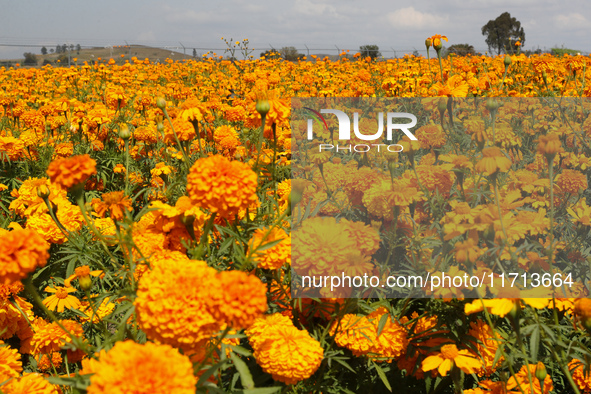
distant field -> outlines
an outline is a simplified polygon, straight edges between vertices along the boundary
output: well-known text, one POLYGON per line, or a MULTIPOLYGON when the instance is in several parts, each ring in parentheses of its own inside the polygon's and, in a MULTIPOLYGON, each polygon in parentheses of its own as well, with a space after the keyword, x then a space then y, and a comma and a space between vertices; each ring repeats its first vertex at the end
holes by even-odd
MULTIPOLYGON (((93 62, 99 60, 107 61, 112 58, 119 63, 134 57, 142 60, 147 58, 152 62, 156 62, 163 61, 168 58, 173 60, 192 59, 193 48, 187 48, 186 55, 182 52, 146 46, 134 46, 129 47, 124 46, 85 48, 78 51, 74 50, 63 53, 49 53, 43 56, 39 53, 35 53, 38 67, 43 65, 46 60, 54 65, 68 64, 68 57, 71 64, 82 64, 85 62, 93 62)), ((23 63, 24 57, 13 59, 1 60, 0 63, 7 64, 23 63)), ((203 52, 198 52, 198 57, 202 56, 203 52)))

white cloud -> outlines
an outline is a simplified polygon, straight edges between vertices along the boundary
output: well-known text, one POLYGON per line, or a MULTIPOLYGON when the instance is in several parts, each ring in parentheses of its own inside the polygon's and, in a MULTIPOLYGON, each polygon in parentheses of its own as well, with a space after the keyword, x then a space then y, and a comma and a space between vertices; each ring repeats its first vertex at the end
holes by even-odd
POLYGON ((413 7, 406 7, 390 13, 387 16, 388 21, 395 27, 412 28, 418 29, 429 28, 437 28, 443 26, 448 20, 448 16, 441 16, 418 11, 413 7))
POLYGON ((569 14, 563 14, 555 16, 554 19, 556 27, 563 29, 586 29, 589 27, 589 23, 583 15, 579 13, 571 13, 569 14))
POLYGON ((156 40, 156 36, 154 32, 152 31, 146 31, 138 34, 137 39, 141 41, 152 41, 156 40))
POLYGON ((198 12, 193 10, 183 9, 175 9, 167 5, 163 6, 164 13, 164 17, 165 21, 170 22, 176 23, 181 22, 197 22, 201 23, 205 22, 220 21, 218 22, 224 21, 224 16, 220 13, 205 11, 207 12, 198 12))
POLYGON ((300 14, 317 17, 320 16, 324 17, 339 18, 340 16, 335 6, 318 2, 313 2, 309 0, 296 0, 294 4, 293 11, 300 14))

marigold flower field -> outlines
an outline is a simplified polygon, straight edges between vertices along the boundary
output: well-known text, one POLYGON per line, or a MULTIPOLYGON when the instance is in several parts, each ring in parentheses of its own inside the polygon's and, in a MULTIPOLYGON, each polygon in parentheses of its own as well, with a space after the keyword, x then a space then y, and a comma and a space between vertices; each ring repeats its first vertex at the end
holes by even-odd
MULTIPOLYGON (((294 63, 280 60, 235 61, 215 59, 157 64, 133 58, 66 68, 1 68, 0 78, 0 390, 5 393, 362 393, 591 393, 591 302, 588 297, 591 259, 591 101, 591 58, 582 56, 436 57, 429 58, 409 56, 385 61, 343 57, 338 61, 316 58, 294 63), (317 272, 332 261, 314 253, 315 242, 338 227, 341 242, 356 248, 358 255, 342 257, 343 270, 378 270, 374 257, 392 244, 398 258, 428 271, 469 272, 488 264, 534 267, 539 273, 555 270, 574 279, 568 298, 549 295, 515 298, 490 289, 482 300, 465 289, 428 295, 434 298, 350 298, 350 294, 321 294, 314 298, 292 298, 292 229, 300 228, 306 249, 293 252, 318 257, 317 272), (421 107, 430 123, 417 130, 418 141, 399 140, 405 151, 372 168, 368 156, 311 154, 307 159, 331 175, 293 166, 299 178, 292 181, 293 135, 305 132, 297 121, 292 127, 291 99, 295 97, 424 97, 421 107), (544 98, 561 111, 543 111, 534 119, 529 109, 503 104, 501 97, 544 98), (472 119, 447 97, 475 97, 483 116, 472 119), (494 120, 509 114, 515 123, 494 120), (576 97, 564 106, 563 97, 576 97)), ((440 35, 428 44, 440 45, 440 35)))

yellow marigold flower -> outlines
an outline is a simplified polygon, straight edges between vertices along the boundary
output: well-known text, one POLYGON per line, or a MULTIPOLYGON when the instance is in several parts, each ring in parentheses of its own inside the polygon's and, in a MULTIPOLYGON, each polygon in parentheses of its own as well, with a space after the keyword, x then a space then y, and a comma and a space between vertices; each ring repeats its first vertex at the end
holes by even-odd
POLYGON ((231 218, 241 210, 259 201, 256 195, 257 183, 257 175, 247 164, 236 161, 230 161, 222 156, 218 155, 200 159, 193 165, 187 178, 187 191, 194 204, 213 212, 217 212, 222 218, 231 218))
POLYGON ((111 219, 119 221, 123 219, 126 211, 132 212, 132 201, 130 197, 125 195, 124 191, 116 191, 114 192, 104 193, 101 199, 93 199, 91 203, 94 210, 99 217, 105 217, 106 212, 108 212, 111 219))
POLYGON ((271 374, 274 380, 289 384, 294 384, 308 378, 315 373, 323 359, 324 353, 318 341, 311 337, 307 331, 298 329, 290 323, 269 325, 265 331, 255 331, 259 336, 253 341, 250 337, 255 333, 248 331, 249 338, 253 347, 255 359, 265 372, 271 374))
POLYGON ((50 310, 56 310, 61 313, 65 308, 70 309, 79 309, 80 305, 80 301, 74 296, 70 296, 69 293, 77 291, 75 288, 69 287, 64 287, 58 286, 54 288, 48 286, 44 291, 51 293, 56 293, 48 297, 43 300, 43 304, 50 310))
POLYGON ((95 295, 91 295, 91 302, 93 302, 94 307, 91 306, 89 301, 85 299, 81 303, 79 310, 87 316, 84 317, 80 316, 81 321, 85 322, 89 322, 92 320, 93 323, 98 323, 103 319, 111 314, 115 308, 115 304, 107 297, 103 298, 100 304, 96 306, 97 302, 96 298, 99 296, 95 295))
POLYGON ((60 391, 45 379, 42 374, 36 373, 25 373, 20 377, 13 379, 9 382, 1 387, 4 394, 58 394, 60 391))
POLYGON ((181 354, 175 349, 167 345, 159 345, 148 342, 142 345, 129 340, 124 342, 117 342, 113 348, 101 356, 98 362, 94 366, 94 374, 90 379, 91 383, 88 389, 88 394, 121 393, 146 394, 159 393, 182 394, 194 394, 197 380, 193 373, 193 365, 187 356, 181 354))
POLYGON ((17 229, 0 236, 0 284, 9 284, 25 278, 38 267, 44 267, 49 257, 48 250, 49 246, 41 236, 35 231, 28 229, 17 229))
POLYGON ((571 208, 567 208, 567 211, 570 215, 573 222, 581 224, 587 226, 591 226, 591 208, 586 203, 584 199, 581 199, 576 205, 571 208))
POLYGON ((483 149, 483 158, 477 163, 475 168, 477 172, 485 173, 490 176, 495 175, 499 172, 506 172, 510 169, 512 164, 510 160, 506 157, 498 147, 491 147, 483 149))
MULTIPOLYGON (((56 323, 49 323, 39 319, 34 326, 34 334, 31 340, 31 345, 35 354, 49 354, 52 352, 60 351, 62 346, 66 343, 72 343, 72 338, 56 323)), ((77 322, 70 320, 61 320, 60 323, 73 335, 77 337, 82 337, 83 333, 82 326, 77 322)))
POLYGON ((556 184, 560 189, 562 193, 576 194, 587 189, 588 185, 587 180, 587 176, 581 172, 574 170, 566 169, 556 178, 556 184))
POLYGON ((280 268, 285 264, 291 263, 291 237, 282 229, 274 227, 270 229, 265 228, 256 230, 250 242, 250 246, 251 250, 255 251, 254 258, 259 268, 270 269, 276 269, 280 268), (276 243, 276 244, 270 247, 266 245, 276 243))
POLYGON ((424 359, 421 366, 424 371, 430 371, 436 368, 441 376, 447 376, 448 372, 455 366, 459 368, 466 373, 470 374, 474 373, 482 367, 480 361, 466 349, 458 350, 455 344, 447 344, 442 346, 439 353, 428 357, 424 359))
POLYGON ((524 365, 515 375, 510 377, 507 382, 506 389, 515 392, 522 392, 525 394, 548 394, 554 391, 553 382, 549 373, 547 374, 544 379, 543 391, 540 384, 540 380, 536 378, 536 372, 537 364, 530 364, 528 365, 524 365), (531 375, 531 383, 529 377, 531 375), (531 390, 533 385, 533 391, 531 390))
POLYGON ((210 293, 208 297, 208 302, 211 313, 218 322, 222 322, 236 329, 247 328, 268 309, 266 296, 267 288, 257 276, 251 275, 241 271, 223 271, 216 276, 220 283, 209 287, 210 293))
POLYGON ((83 155, 79 155, 68 158, 61 158, 53 161, 48 165, 47 173, 53 183, 55 183, 67 190, 86 181, 90 176, 96 174, 96 161, 87 154, 83 155))
POLYGON ((2 341, 0 341, 0 380, 4 381, 5 380, 11 377, 16 377, 22 372, 23 368, 22 369, 21 354, 15 349, 13 349, 7 345, 2 341))
POLYGON ((145 272, 139 282, 135 304, 139 325, 149 338, 182 349, 186 352, 193 352, 200 348, 216 332, 220 329, 223 322, 217 321, 210 311, 209 292, 222 292, 226 289, 219 288, 216 269, 208 267, 205 261, 168 259, 152 261, 152 270, 145 272))

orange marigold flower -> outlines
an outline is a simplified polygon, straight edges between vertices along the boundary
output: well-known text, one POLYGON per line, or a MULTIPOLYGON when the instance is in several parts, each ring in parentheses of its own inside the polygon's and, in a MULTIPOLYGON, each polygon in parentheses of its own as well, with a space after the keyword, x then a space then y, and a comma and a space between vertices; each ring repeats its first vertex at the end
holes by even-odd
POLYGON ((94 210, 98 216, 102 218, 108 212, 111 219, 119 221, 123 219, 125 215, 125 210, 132 212, 132 201, 130 197, 125 195, 124 191, 116 191, 114 192, 104 193, 102 196, 102 200, 98 199, 93 199, 91 203, 94 210))
POLYGON ((5 345, 3 341, 0 341, 0 380, 4 381, 5 380, 11 377, 16 377, 22 372, 23 368, 22 369, 21 355, 17 349, 13 349, 9 346, 5 345))
POLYGON ((507 158, 498 147, 491 147, 483 149, 483 157, 476 165, 475 169, 479 172, 485 173, 490 176, 495 175, 499 172, 506 172, 510 169, 512 164, 510 159, 507 158))
POLYGON ((88 394, 119 393, 148 394, 156 393, 194 394, 197 380, 193 373, 193 365, 187 356, 181 354, 175 349, 168 345, 159 345, 148 342, 143 345, 130 340, 123 342, 117 342, 114 347, 105 354, 101 355, 98 362, 94 364, 94 374, 90 379, 91 383, 88 389, 88 394))
POLYGON ((556 183, 557 185, 563 193, 576 194, 587 189, 588 185, 587 181, 587 177, 585 174, 578 171, 569 169, 565 169, 557 178, 556 183))
POLYGON ((49 257, 48 250, 49 246, 41 236, 35 231, 28 229, 19 229, 8 232, 0 237, 0 284, 9 284, 25 278, 30 273, 38 267, 44 267, 49 257))
POLYGON ((422 149, 441 148, 445 144, 447 140, 447 136, 441 126, 436 124, 432 123, 421 127, 416 131, 417 140, 418 139, 422 149))
POLYGON ((54 386, 45 379, 42 374, 36 373, 24 373, 22 376, 12 380, 2 386, 3 393, 8 394, 58 394, 59 392, 55 386, 54 386))
POLYGON ((92 175, 96 174, 96 161, 87 154, 85 154, 69 157, 71 158, 61 158, 53 161, 48 165, 47 173, 53 183, 56 183, 65 189, 69 189, 86 181, 92 175))
POLYGON ((43 300, 43 304, 50 310, 56 310, 61 313, 65 308, 70 309, 79 309, 80 305, 80 301, 74 296, 70 296, 69 293, 77 291, 75 288, 69 287, 64 287, 58 286, 53 288, 48 286, 45 290, 46 292, 55 293, 55 294, 48 297, 43 300))
POLYGON ((151 260, 152 269, 144 273, 140 278, 135 303, 139 325, 149 338, 182 349, 186 352, 195 352, 216 332, 221 329, 222 323, 216 320, 210 311, 210 300, 208 296, 211 292, 219 292, 226 291, 218 285, 217 272, 203 261, 174 259, 151 260))
POLYGON ((496 353, 499 346, 501 345, 500 340, 496 339, 493 330, 487 324, 480 320, 470 323, 469 335, 477 340, 474 345, 480 355, 482 361, 484 362, 482 366, 477 372, 479 376, 488 376, 494 372, 496 367, 504 360, 504 357, 500 357, 495 364, 496 353))
POLYGON ((289 384, 294 384, 308 378, 317 371, 324 356, 324 352, 318 341, 310 336, 306 330, 300 330, 295 327, 288 318, 283 317, 280 324, 268 325, 266 330, 248 330, 247 334, 253 347, 255 359, 265 372, 271 374, 274 380, 289 384))
POLYGON ((22 340, 24 335, 30 330, 29 321, 33 319, 32 305, 17 295, 25 287, 19 282, 15 282, 9 285, 0 284, 0 327, 3 327, 0 331, 0 339, 7 339, 13 337, 16 333, 22 340))
POLYGON ((74 273, 63 282, 66 287, 71 286, 71 282, 78 278, 80 287, 84 290, 90 289, 92 285, 92 280, 89 276, 99 277, 103 278, 105 273, 101 270, 96 270, 90 271, 89 266, 85 265, 75 268, 74 273))
POLYGON ((280 268, 285 264, 291 263, 291 237, 282 229, 274 227, 270 229, 265 228, 256 230, 250 242, 250 248, 254 251, 254 258, 257 263, 259 268, 270 269, 276 269, 280 268), (268 247, 269 243, 274 246, 268 247))
MULTIPOLYGON (((37 359, 37 366, 39 370, 43 371, 47 371, 53 367, 59 368, 63 361, 62 355, 58 352, 53 352, 50 357, 45 354, 40 355, 37 359)), ((70 359, 69 362, 73 362, 70 359)))
MULTIPOLYGON (((34 334, 31 340, 31 345, 35 354, 51 354, 49 353, 60 351, 62 346, 66 343, 71 343, 72 339, 56 322, 50 323, 41 320, 37 320, 34 325, 34 334)), ((77 337, 82 337, 83 333, 82 326, 77 322, 70 320, 61 320, 60 323, 73 335, 77 337)))
POLYGON ((441 376, 447 376, 448 372, 455 366, 456 366, 466 373, 470 374, 475 372, 482 367, 481 362, 467 349, 458 350, 455 344, 446 344, 441 347, 440 353, 425 358, 422 363, 422 369, 425 371, 429 371, 437 368, 438 371, 441 376))
POLYGON ((210 304, 210 310, 215 319, 237 329, 247 328, 259 317, 267 310, 267 298, 266 296, 267 288, 257 276, 251 275, 241 271, 223 271, 216 276, 220 283, 215 286, 210 286, 211 293, 207 302, 210 304))
POLYGON ((584 366, 581 361, 577 360, 578 359, 574 359, 569 362, 568 366, 570 372, 571 370, 572 377, 574 381, 582 392, 586 393, 591 392, 591 374, 584 372, 584 366))
POLYGON ((529 364, 528 366, 524 365, 515 375, 510 377, 507 382, 506 389, 516 392, 522 392, 525 394, 547 394, 553 391, 553 382, 549 373, 547 374, 544 379, 543 391, 540 384, 540 380, 536 378, 536 372, 537 364, 529 364), (531 376, 531 383, 529 377, 529 376, 531 376), (533 385, 533 391, 531 390, 533 385))
POLYGON ((187 178, 187 189, 189 196, 195 204, 212 212, 217 212, 222 218, 230 218, 238 214, 241 209, 245 209, 258 201, 256 194, 257 182, 257 175, 247 164, 236 161, 231 161, 222 156, 218 155, 200 159, 193 165, 187 178))

